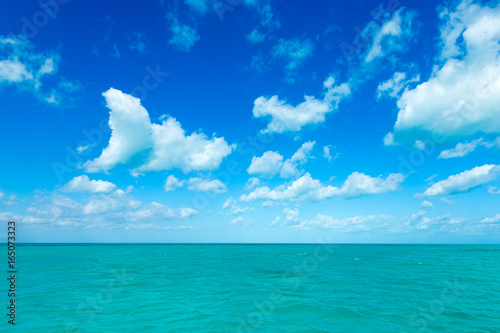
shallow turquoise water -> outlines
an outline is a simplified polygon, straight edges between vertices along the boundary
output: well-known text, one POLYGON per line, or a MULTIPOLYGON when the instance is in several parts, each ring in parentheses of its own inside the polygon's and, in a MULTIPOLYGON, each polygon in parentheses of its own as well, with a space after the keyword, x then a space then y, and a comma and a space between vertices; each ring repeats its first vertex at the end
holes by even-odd
MULTIPOLYGON (((500 332, 500 246, 490 245, 208 245, 72 245, 68 246, 18 246, 17 315, 15 331, 24 332, 500 332)), ((10 329, 5 320, 0 330, 10 329)))

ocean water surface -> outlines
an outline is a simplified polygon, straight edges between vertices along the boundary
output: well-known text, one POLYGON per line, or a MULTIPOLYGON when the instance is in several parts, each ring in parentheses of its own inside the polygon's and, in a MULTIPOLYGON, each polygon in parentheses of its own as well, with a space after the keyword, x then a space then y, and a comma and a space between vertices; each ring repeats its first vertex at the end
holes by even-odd
POLYGON ((17 313, 15 330, 3 323, 0 327, 19 332, 475 332, 500 332, 500 245, 387 245, 257 244, 247 245, 225 244, 190 244, 146 245, 118 244, 108 245, 88 244, 84 245, 19 245, 17 251, 17 313))

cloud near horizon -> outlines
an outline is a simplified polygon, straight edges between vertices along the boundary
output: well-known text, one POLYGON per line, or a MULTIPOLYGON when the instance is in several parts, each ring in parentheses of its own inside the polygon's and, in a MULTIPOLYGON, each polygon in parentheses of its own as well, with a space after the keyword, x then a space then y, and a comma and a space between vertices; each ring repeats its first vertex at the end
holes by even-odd
POLYGON ((294 181, 277 187, 271 190, 268 186, 259 187, 250 193, 246 194, 240 196, 240 201, 246 202, 259 200, 282 201, 295 201, 299 202, 306 201, 320 201, 331 198, 335 196, 341 196, 347 199, 355 198, 370 195, 392 192, 399 190, 401 184, 406 177, 398 173, 388 175, 385 179, 381 176, 373 177, 357 172, 352 172, 348 177, 341 188, 335 187, 330 185, 326 186, 322 185, 319 180, 313 179, 309 173, 294 181))

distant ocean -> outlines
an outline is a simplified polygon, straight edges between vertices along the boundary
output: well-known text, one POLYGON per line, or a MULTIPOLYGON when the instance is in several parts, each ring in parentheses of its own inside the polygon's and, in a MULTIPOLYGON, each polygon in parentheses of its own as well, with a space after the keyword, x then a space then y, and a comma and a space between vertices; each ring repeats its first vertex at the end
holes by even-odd
POLYGON ((204 245, 200 244, 146 245, 116 245, 19 245, 17 249, 17 309, 15 329, 11 331, 5 315, 0 331, 40 332, 342 332, 500 332, 500 245, 297 245, 204 245))

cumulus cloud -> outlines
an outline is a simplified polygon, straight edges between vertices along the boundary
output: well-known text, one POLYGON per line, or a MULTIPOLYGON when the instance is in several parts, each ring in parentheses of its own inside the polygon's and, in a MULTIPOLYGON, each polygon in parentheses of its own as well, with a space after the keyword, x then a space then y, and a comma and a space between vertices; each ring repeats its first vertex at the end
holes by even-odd
POLYGON ((102 195, 98 197, 95 196, 84 206, 83 211, 84 214, 99 214, 109 212, 125 211, 140 208, 141 202, 122 190, 119 189, 107 195, 102 195))
POLYGON ((416 82, 420 82, 420 75, 417 75, 412 78, 408 79, 406 77, 407 74, 403 72, 395 72, 391 79, 379 84, 377 88, 377 98, 380 99, 381 97, 388 96, 393 98, 397 98, 400 92, 407 87, 409 83, 416 82))
POLYGON ((479 186, 490 182, 496 179, 500 173, 500 166, 491 164, 487 164, 485 165, 476 167, 470 170, 467 170, 459 174, 449 176, 447 179, 435 183, 425 190, 425 192, 421 194, 416 194, 416 197, 430 197, 442 195, 456 194, 466 192, 479 186))
POLYGON ((435 135, 445 138, 453 138, 469 136, 477 132, 491 133, 500 131, 500 63, 500 5, 489 7, 464 1, 454 11, 442 10, 441 15, 443 22, 441 29, 441 54, 429 79, 413 89, 406 90, 398 100, 399 113, 394 128, 394 136, 396 143, 435 135))
POLYGON ((263 133, 283 133, 288 131, 295 132, 300 131, 304 126, 322 123, 325 121, 325 115, 337 109, 341 100, 351 94, 348 83, 344 83, 334 86, 335 81, 333 77, 329 77, 324 83, 324 87, 326 90, 322 99, 318 99, 312 96, 304 96, 305 101, 295 106, 290 105, 285 101, 279 99, 277 95, 270 98, 262 97, 257 98, 254 102, 253 115, 257 118, 263 117, 266 118, 272 118, 266 129, 262 130, 263 133))
POLYGON ((323 186, 319 180, 314 180, 308 172, 305 175, 287 185, 282 185, 272 190, 266 186, 260 187, 256 189, 251 193, 240 196, 241 201, 269 200, 278 201, 284 200, 297 201, 320 201, 332 197, 338 193, 338 189, 332 186, 323 186))
POLYGON ((164 185, 165 190, 166 192, 173 191, 177 188, 182 187, 185 181, 183 180, 181 181, 174 176, 175 175, 171 175, 169 176, 168 176, 164 185))
POLYGON ((214 137, 210 139, 201 133, 193 133, 187 137, 179 122, 175 118, 169 117, 164 118, 162 124, 151 123, 149 115, 145 108, 141 105, 139 99, 115 89, 111 88, 103 94, 110 112, 109 124, 112 134, 108 144, 99 157, 91 161, 87 161, 83 166, 86 172, 96 172, 109 170, 120 164, 128 163, 135 166, 134 172, 144 172, 168 170, 175 168, 181 169, 186 173, 192 170, 199 171, 210 171, 218 168, 223 158, 230 154, 235 147, 234 145, 229 146, 223 138, 214 137))
POLYGON ((250 175, 257 175, 262 177, 271 178, 279 172, 282 166, 283 162, 283 156, 276 152, 271 151, 267 151, 260 157, 253 157, 251 164, 247 170, 250 175))
POLYGON ((280 177, 285 178, 297 177, 304 173, 304 170, 298 168, 304 165, 311 156, 311 152, 315 144, 315 141, 308 141, 303 144, 291 157, 283 162, 283 156, 276 152, 270 151, 266 152, 260 157, 253 157, 250 167, 247 170, 249 174, 256 175, 267 178, 273 178, 279 171, 280 177))
POLYGON ((282 201, 320 201, 337 196, 342 196, 347 199, 370 195, 398 191, 400 185, 405 178, 402 174, 391 174, 385 179, 381 176, 373 177, 357 172, 353 172, 346 180, 341 188, 334 187, 329 185, 327 186, 322 185, 319 180, 313 179, 309 173, 296 180, 284 185, 281 185, 271 190, 269 187, 265 186, 257 188, 253 192, 240 196, 240 201, 254 201, 259 200, 282 201))
POLYGON ((180 51, 188 53, 190 52, 193 46, 200 38, 196 27, 188 26, 190 25, 180 23, 177 18, 171 18, 171 23, 170 27, 171 37, 169 41, 173 48, 180 51))
POLYGON ((392 192, 399 190, 400 185, 406 177, 399 173, 389 174, 385 179, 381 176, 375 177, 371 177, 362 173, 354 172, 350 174, 340 190, 340 194, 342 194, 344 198, 354 198, 369 195, 392 192))
POLYGON ((112 183, 107 181, 97 180, 90 180, 88 176, 83 175, 75 177, 65 185, 61 189, 61 191, 66 192, 91 193, 108 193, 112 191, 116 188, 116 185, 112 183))
POLYGON ((173 209, 169 207, 162 204, 155 202, 149 203, 151 204, 146 205, 140 209, 134 210, 127 212, 127 219, 131 221, 135 221, 140 220, 140 221, 149 220, 159 220, 159 221, 167 219, 182 219, 190 217, 198 213, 196 210, 189 208, 185 208, 173 209))
POLYGON ((297 177, 304 173, 304 170, 300 170, 299 167, 306 163, 309 158, 311 158, 311 152, 315 144, 315 141, 308 141, 303 144, 294 154, 291 158, 286 160, 283 164, 280 171, 280 177, 285 178, 297 177))
POLYGON ((251 177, 247 182, 244 188, 246 190, 251 190, 261 185, 261 183, 260 179, 255 177, 251 177))
POLYGON ((215 180, 205 179, 197 177, 193 177, 187 181, 188 185, 188 190, 203 192, 222 193, 227 191, 227 187, 219 180, 215 180))
POLYGON ((130 190, 124 191, 119 189, 105 194, 94 194, 90 197, 85 197, 79 202, 67 197, 56 193, 38 196, 36 201, 31 204, 26 210, 29 215, 17 215, 16 220, 24 223, 49 226, 74 227, 106 229, 125 229, 129 228, 162 229, 176 228, 179 226, 165 226, 165 220, 180 220, 188 218, 199 212, 191 208, 172 208, 154 201, 144 205, 130 194, 130 190))
POLYGON ((138 171, 155 171, 168 170, 174 168, 179 168, 186 172, 193 170, 206 171, 216 170, 221 163, 223 158, 230 154, 236 145, 229 146, 224 139, 215 137, 209 139, 203 134, 193 133, 187 137, 181 127, 180 123, 173 118, 169 117, 161 124, 152 124, 151 129, 152 131, 151 136, 153 140, 153 150, 146 163, 138 168, 138 171))

